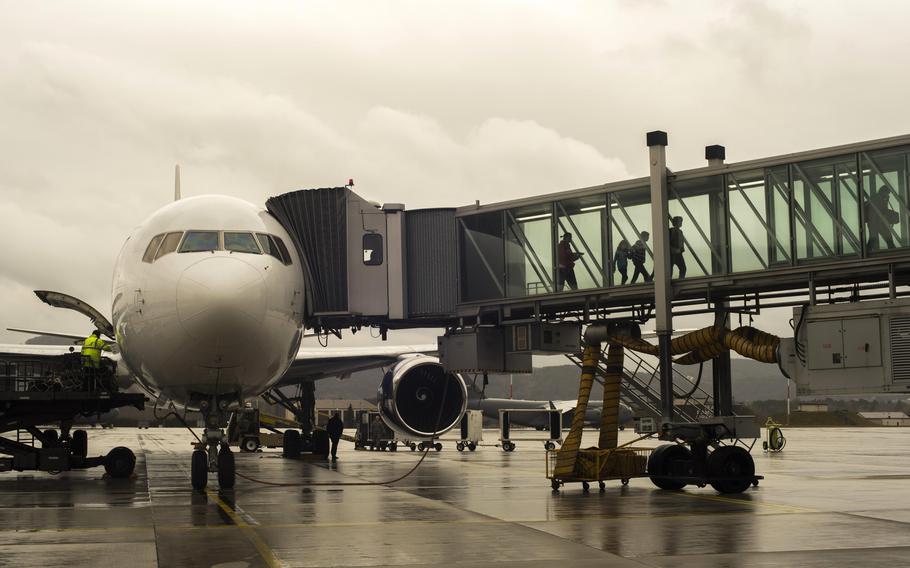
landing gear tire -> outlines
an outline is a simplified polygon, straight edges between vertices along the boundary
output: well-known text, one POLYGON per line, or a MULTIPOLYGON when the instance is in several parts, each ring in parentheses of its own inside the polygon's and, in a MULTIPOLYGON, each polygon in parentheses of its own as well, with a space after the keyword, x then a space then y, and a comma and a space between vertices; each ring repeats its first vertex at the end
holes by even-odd
POLYGON ((59 436, 57 431, 52 429, 47 429, 43 433, 47 441, 42 443, 42 447, 54 447, 58 444, 59 440, 59 436))
POLYGON ((313 454, 325 458, 329 458, 329 433, 324 430, 313 430, 313 454))
POLYGON ((465 450, 465 444, 462 442, 457 442, 456 447, 457 451, 462 452, 465 450))
POLYGON ((241 444, 241 450, 244 452, 251 453, 256 451, 259 447, 259 442, 258 438, 252 437, 244 438, 241 444))
POLYGON ((467 445, 468 450, 472 452, 476 451, 477 447, 477 444, 474 442, 469 442, 467 445))
POLYGON ((717 491, 724 494, 741 493, 752 485, 755 471, 754 462, 749 452, 740 446, 723 446, 718 448, 708 456, 706 467, 711 486, 717 491), (712 479, 714 478, 728 478, 726 479, 712 479))
POLYGON ((235 471, 235 460, 233 452, 227 446, 223 446, 218 455, 218 473, 217 471, 219 486, 222 489, 233 489, 236 480, 235 471))
POLYGON ((438 442, 433 446, 436 452, 440 452, 443 448, 443 445, 440 443, 438 442))
POLYGON ((134 454, 129 448, 123 447, 115 447, 105 456, 104 465, 106 472, 110 477, 120 479, 129 477, 134 471, 136 459, 134 454))
POLYGON ((284 431, 283 440, 283 457, 293 459, 297 459, 300 457, 301 449, 301 441, 300 432, 296 430, 291 429, 284 431))
POLYGON ((208 478, 208 458, 205 450, 196 450, 192 453, 191 464, 191 484, 194 489, 200 491, 204 490, 207 484, 208 478))
POLYGON ((555 450, 556 446, 554 445, 556 444, 551 441, 549 441, 544 444, 545 449, 549 451, 555 450))
POLYGON ((88 453, 88 440, 87 431, 79 429, 74 431, 73 430, 70 446, 72 454, 75 457, 85 458, 88 453))
MULTIPOLYGON (((647 470, 650 475, 655 476, 669 476, 674 473, 673 462, 680 460, 691 460, 692 456, 690 450, 685 446, 677 444, 666 444, 659 447, 652 452, 648 460, 647 470)), ((682 481, 666 477, 651 478, 652 483, 660 489, 678 491, 685 487, 686 483, 682 481)))

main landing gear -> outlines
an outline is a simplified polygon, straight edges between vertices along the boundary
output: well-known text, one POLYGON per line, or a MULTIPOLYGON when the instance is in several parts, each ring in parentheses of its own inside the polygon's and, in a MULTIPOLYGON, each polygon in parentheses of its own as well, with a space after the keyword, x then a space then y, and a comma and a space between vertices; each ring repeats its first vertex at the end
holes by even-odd
POLYGON ((203 439, 197 443, 191 459, 191 481, 193 489, 201 491, 206 488, 209 473, 216 473, 220 489, 233 489, 236 479, 235 462, 234 455, 227 441, 224 430, 227 424, 228 410, 232 399, 213 397, 209 399, 200 400, 199 404, 206 426, 203 439))

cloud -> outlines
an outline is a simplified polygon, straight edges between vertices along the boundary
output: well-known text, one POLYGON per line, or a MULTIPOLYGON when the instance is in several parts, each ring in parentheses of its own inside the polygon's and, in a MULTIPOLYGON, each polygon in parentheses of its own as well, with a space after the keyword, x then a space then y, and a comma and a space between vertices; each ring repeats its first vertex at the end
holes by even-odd
POLYGON ((433 117, 385 106, 369 107, 347 130, 326 121, 289 96, 268 91, 238 79, 164 72, 113 56, 103 57, 54 43, 26 43, 2 59, 7 72, 0 81, 4 109, 0 115, 10 127, 0 134, 0 147, 10 159, 0 164, 0 190, 3 194, 0 239, 21 244, 0 249, 6 280, 16 291, 7 300, 38 307, 29 290, 45 287, 75 294, 106 311, 114 260, 127 233, 171 196, 171 165, 182 164, 184 195, 222 192, 262 204, 268 196, 303 187, 339 185, 352 176, 365 194, 380 201, 402 201, 410 207, 460 205, 492 196, 502 199, 626 177, 623 163, 535 121, 488 117, 458 134, 433 117))

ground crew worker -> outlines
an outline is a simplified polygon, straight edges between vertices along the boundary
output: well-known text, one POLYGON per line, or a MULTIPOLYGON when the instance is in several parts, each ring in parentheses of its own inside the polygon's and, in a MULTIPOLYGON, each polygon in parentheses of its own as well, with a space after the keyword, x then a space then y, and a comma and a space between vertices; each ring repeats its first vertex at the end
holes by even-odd
POLYGON ((101 368, 101 351, 111 351, 111 347, 102 339, 100 330, 95 329, 90 336, 85 339, 81 348, 82 364, 83 367, 97 370, 101 368))
POLYGON ((343 431, 344 425, 339 413, 336 411, 326 424, 326 432, 328 433, 331 443, 331 458, 333 462, 337 460, 337 449, 339 441, 343 431))

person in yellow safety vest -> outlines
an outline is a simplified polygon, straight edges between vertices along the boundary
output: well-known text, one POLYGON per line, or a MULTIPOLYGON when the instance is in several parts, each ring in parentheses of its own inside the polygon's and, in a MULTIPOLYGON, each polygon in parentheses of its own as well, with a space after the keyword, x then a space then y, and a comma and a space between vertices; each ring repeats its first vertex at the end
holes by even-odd
POLYGON ((83 367, 87 368, 100 369, 101 365, 101 351, 111 351, 111 349, 101 337, 101 332, 96 329, 91 335, 84 340, 81 351, 83 367))

